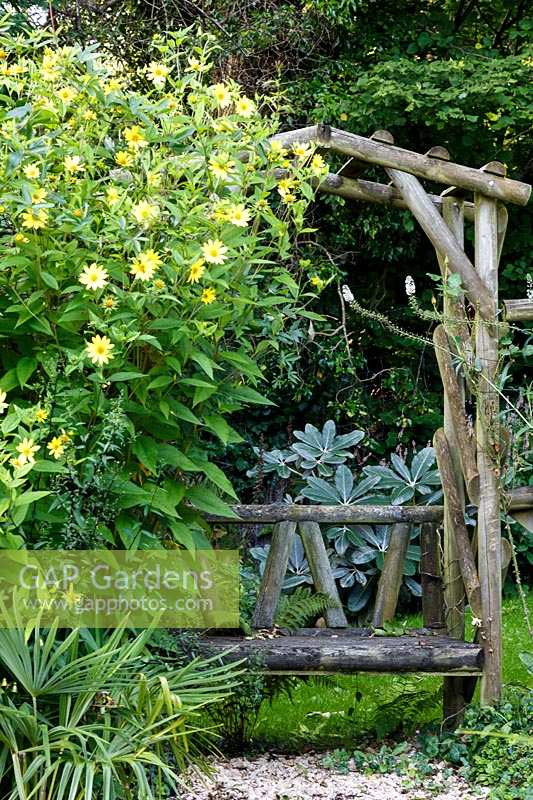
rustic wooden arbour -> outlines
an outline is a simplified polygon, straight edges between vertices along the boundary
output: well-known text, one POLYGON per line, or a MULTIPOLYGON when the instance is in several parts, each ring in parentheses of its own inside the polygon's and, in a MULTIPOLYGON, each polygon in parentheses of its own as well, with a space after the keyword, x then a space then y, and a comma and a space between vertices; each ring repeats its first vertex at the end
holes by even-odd
POLYGON ((373 637, 370 631, 349 629, 341 607, 326 612, 327 629, 298 630, 288 637, 241 639, 209 637, 208 644, 222 651, 232 646, 234 659, 260 651, 266 668, 274 672, 431 672, 444 675, 444 718, 452 725, 459 720, 465 703, 471 697, 477 676, 481 676, 481 702, 496 703, 501 695, 501 604, 502 574, 509 562, 509 545, 501 536, 500 509, 532 522, 533 492, 526 487, 502 497, 499 478, 502 436, 499 429, 498 348, 499 334, 507 322, 533 319, 533 300, 506 300, 502 314, 498 307, 498 267, 507 225, 506 203, 527 205, 531 186, 508 178, 503 164, 495 161, 476 169, 453 163, 445 147, 434 147, 424 155, 396 147, 390 132, 377 130, 369 139, 321 124, 276 135, 280 144, 309 143, 350 157, 340 174, 329 174, 319 183, 318 190, 351 199, 409 209, 435 248, 443 279, 450 273, 459 273, 465 294, 459 298, 444 297, 443 321, 434 332, 435 351, 444 389, 444 426, 435 433, 434 443, 444 491, 443 507, 353 506, 234 506, 242 523, 274 523, 273 536, 253 620, 254 628, 272 628, 295 530, 299 528, 316 588, 339 600, 320 529, 320 523, 385 523, 394 525, 377 594, 372 625, 376 627, 394 616, 411 525, 421 524, 421 566, 424 630, 401 637, 373 637), (473 220, 475 228, 475 259, 473 265, 464 250, 464 220, 473 220), (369 164, 383 167, 391 182, 387 185, 358 178, 369 164), (465 642, 464 603, 469 602, 476 623, 474 642, 465 642), (465 501, 477 505, 477 530, 472 540, 465 524, 465 501), (466 425, 465 392, 476 397, 475 434, 466 425), (419 178, 446 186, 440 196, 426 192, 419 178), (462 376, 457 374, 453 361, 458 355, 466 366, 462 376), (443 523, 442 547, 439 529, 443 523))

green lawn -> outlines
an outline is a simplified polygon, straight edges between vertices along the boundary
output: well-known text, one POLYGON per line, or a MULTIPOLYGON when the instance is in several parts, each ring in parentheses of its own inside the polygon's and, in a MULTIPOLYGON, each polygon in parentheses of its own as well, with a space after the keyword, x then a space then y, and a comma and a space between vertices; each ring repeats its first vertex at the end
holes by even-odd
MULTIPOLYGON (((435 676, 426 677, 391 675, 356 675, 352 676, 335 676, 295 681, 289 695, 280 694, 270 703, 264 703, 261 709, 255 738, 262 743, 283 749, 300 748, 305 744, 324 747, 344 746, 365 735, 383 735, 403 721, 405 732, 413 731, 423 725, 440 719, 442 679, 435 676)), ((519 652, 532 649, 521 603, 518 598, 505 599, 503 615, 504 639, 504 680, 506 684, 531 685, 531 680, 519 658, 519 652)), ((420 618, 409 618, 409 625, 415 627, 421 625, 420 618)), ((528 597, 530 613, 533 619, 533 592, 528 597)))

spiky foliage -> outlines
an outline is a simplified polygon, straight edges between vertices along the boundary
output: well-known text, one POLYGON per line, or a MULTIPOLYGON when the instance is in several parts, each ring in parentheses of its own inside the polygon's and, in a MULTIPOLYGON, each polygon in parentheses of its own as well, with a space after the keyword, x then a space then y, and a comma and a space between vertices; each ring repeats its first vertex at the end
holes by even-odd
POLYGON ((293 630, 304 627, 314 621, 329 609, 339 607, 337 602, 325 594, 320 593, 312 594, 310 589, 306 587, 297 587, 291 595, 285 595, 281 598, 274 623, 279 627, 293 630))

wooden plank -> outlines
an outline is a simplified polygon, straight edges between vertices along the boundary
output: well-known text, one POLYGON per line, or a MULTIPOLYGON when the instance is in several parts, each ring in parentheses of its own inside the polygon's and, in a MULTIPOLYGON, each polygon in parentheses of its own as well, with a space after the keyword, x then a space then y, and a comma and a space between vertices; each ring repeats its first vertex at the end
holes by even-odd
POLYGON ((283 521, 275 525, 262 579, 252 620, 252 627, 259 628, 272 628, 274 623, 275 615, 287 569, 289 557, 292 549, 296 527, 296 522, 283 521))
POLYGON ((481 592, 480 583, 470 542, 468 531, 464 519, 464 509, 454 470, 449 444, 442 428, 436 431, 433 440, 436 456, 444 492, 446 497, 457 549, 458 561, 468 600, 474 616, 481 619, 482 615, 481 592))
POLYGON ((420 539, 421 552, 420 569, 422 592, 422 605, 423 623, 425 628, 440 630, 445 629, 444 603, 441 563, 440 540, 439 532, 436 524, 426 523, 421 526, 420 539))
MULTIPOLYGON (((457 443, 462 440, 464 447, 468 448, 469 436, 465 416, 465 378, 456 376, 452 364, 451 377, 448 369, 452 357, 439 359, 447 354, 436 348, 437 359, 444 389, 443 405, 445 434, 452 444, 452 458, 461 507, 465 509, 465 489, 463 477, 463 463, 465 473, 469 473, 471 491, 474 495, 478 490, 478 482, 473 475, 477 472, 474 452, 473 458, 466 452, 461 460, 457 443), (451 386, 446 387, 445 381, 449 376, 456 394, 450 393, 451 386), (463 421, 456 433, 455 424, 456 418, 463 421)), ((443 566, 444 580, 445 623, 449 635, 456 639, 465 640, 465 623, 464 612, 465 594, 464 583, 459 563, 459 556, 448 499, 444 496, 443 566)), ((435 345, 450 345, 453 352, 473 363, 473 351, 463 293, 453 298, 445 293, 443 300, 445 329, 439 342, 440 333, 435 333, 435 345)), ((443 680, 443 718, 445 727, 452 729, 462 721, 465 709, 464 682, 462 678, 448 677, 443 680)), ((455 195, 448 188, 443 194, 442 217, 459 245, 464 250, 464 230, 465 200, 455 195)), ((449 271, 446 259, 436 250, 440 270, 444 280, 448 278, 449 271)))
MULTIPOLYGON (((501 540, 500 517, 499 458, 500 441, 499 424, 499 394, 493 386, 498 381, 498 326, 485 324, 478 317, 476 329, 476 360, 480 367, 480 373, 478 378, 476 431, 478 447, 477 461, 480 478, 480 497, 478 509, 478 560, 483 612, 481 616, 484 630, 485 667, 481 683, 481 701, 484 705, 497 703, 501 699, 502 677, 501 627, 501 540)), ((484 318, 489 322, 496 320, 498 295, 498 203, 476 193, 475 239, 476 267, 479 275, 492 294, 492 314, 484 318)))
POLYGON ((315 142, 319 145, 353 157, 362 161, 398 170, 446 185, 460 187, 469 191, 482 193, 489 197, 520 205, 527 205, 531 192, 531 185, 462 165, 437 159, 375 140, 363 137, 321 124, 272 136, 286 146, 297 142, 315 142))
POLYGON ((314 522, 304 522, 299 524, 299 531, 304 547, 316 591, 327 595, 338 604, 338 607, 326 610, 324 615, 327 625, 332 628, 346 628, 348 624, 342 605, 326 550, 322 533, 319 525, 314 522))
MULTIPOLYGON (((455 371, 449 346, 448 338, 442 325, 438 325, 434 332, 433 337, 435 345, 435 352, 444 389, 445 406, 444 411, 444 430, 452 446, 452 456, 457 479, 464 479, 468 495, 471 503, 477 504, 479 497, 479 476, 476 460, 476 447, 468 426, 465 415, 464 398, 464 392, 455 371)), ((462 503, 464 503, 464 494, 461 490, 461 481, 457 480, 459 485, 462 503)))
POLYGON ((305 505, 277 503, 266 505, 235 505, 231 507, 238 518, 212 515, 205 515, 205 519, 212 522, 239 524, 249 524, 274 523, 286 520, 297 522, 311 521, 326 524, 340 523, 345 524, 367 523, 388 524, 399 522, 410 522, 414 524, 425 522, 441 522, 443 512, 442 506, 344 505, 333 506, 305 505))
MULTIPOLYGON (((318 185, 318 189, 325 193, 341 196, 347 199, 384 205, 405 209, 409 208, 401 195, 394 187, 376 182, 359 179, 354 179, 340 175, 329 173, 318 185)), ((472 202, 464 202, 464 209, 465 219, 474 220, 474 207, 472 202)), ((444 198, 438 195, 427 194, 431 201, 438 210, 442 209, 444 198)))
POLYGON ((219 654, 232 661, 260 657, 265 669, 271 672, 297 674, 375 672, 428 673, 456 675, 475 675, 480 673, 483 655, 482 648, 478 645, 458 641, 443 637, 422 635, 415 637, 408 636, 390 637, 304 637, 294 636, 267 638, 244 638, 208 637, 202 639, 201 650, 206 654, 219 654))
POLYGON ((387 169, 387 172, 402 195, 413 214, 439 254, 447 260, 447 264, 450 271, 458 273, 461 277, 463 285, 472 305, 480 310, 481 315, 485 319, 492 314, 493 304, 491 296, 464 251, 451 231, 429 199, 424 189, 416 177, 395 169, 387 169))
POLYGON ((527 321, 533 321, 533 299, 510 299, 512 300, 504 300, 505 318, 508 322, 527 321))
MULTIPOLYGON (((287 520, 297 522, 312 521, 324 524, 355 524, 359 523, 390 524, 398 522, 409 522, 413 524, 420 524, 426 522, 442 522, 444 510, 442 506, 387 506, 353 505, 323 506, 276 503, 277 504, 237 505, 230 506, 236 516, 229 517, 207 514, 203 516, 208 522, 231 524, 270 524, 287 520)), ((509 511, 525 510, 533 507, 533 487, 518 487, 507 494, 505 508, 509 511)))
POLYGON ((522 486, 524 487, 513 488, 510 492, 506 492, 504 496, 504 506, 506 510, 515 512, 533 509, 533 486, 522 486))
POLYGON ((384 622, 392 620, 395 615, 402 580, 406 554, 410 538, 410 525, 405 523, 398 523, 393 526, 389 545, 385 554, 383 568, 378 583, 372 619, 373 628, 381 628, 384 622))

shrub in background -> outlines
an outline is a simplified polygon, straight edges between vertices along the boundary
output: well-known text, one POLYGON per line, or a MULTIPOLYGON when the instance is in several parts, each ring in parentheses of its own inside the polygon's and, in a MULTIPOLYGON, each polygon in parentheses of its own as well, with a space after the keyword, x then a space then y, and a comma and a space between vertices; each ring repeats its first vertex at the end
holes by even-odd
POLYGON ((99 56, 95 46, 58 47, 49 32, 10 34, 6 20, 0 34, 0 157, 3 171, 0 180, 0 337, 4 342, 0 380, 3 448, 0 512, 4 514, 0 547, 23 545, 153 547, 162 542, 192 547, 203 542, 200 512, 230 513, 225 501, 236 496, 224 473, 206 458, 204 443, 216 437, 225 445, 240 439, 226 417, 249 404, 270 402, 254 387, 262 380, 261 358, 276 346, 276 337, 292 317, 310 314, 304 307, 315 295, 301 288, 307 277, 291 267, 291 241, 303 229, 303 212, 313 193, 309 181, 326 170, 321 157, 299 144, 290 152, 266 141, 276 128, 276 117, 262 118, 258 107, 269 98, 248 98, 235 83, 218 83, 211 76, 212 38, 185 31, 154 42, 153 58, 143 73, 151 88, 145 95, 128 88, 128 78, 99 56), (22 478, 34 493, 20 500, 22 478))

